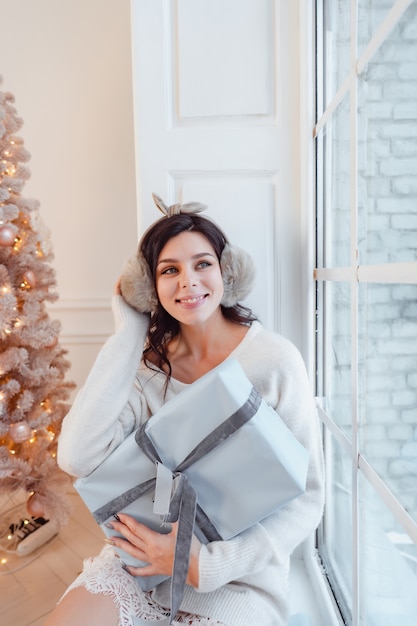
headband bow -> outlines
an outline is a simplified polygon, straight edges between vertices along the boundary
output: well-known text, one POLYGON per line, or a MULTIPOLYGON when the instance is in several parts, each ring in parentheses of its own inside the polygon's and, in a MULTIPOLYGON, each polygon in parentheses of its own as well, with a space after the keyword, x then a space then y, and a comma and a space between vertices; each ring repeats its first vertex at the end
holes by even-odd
POLYGON ((152 193, 153 200, 160 211, 167 217, 171 217, 177 215, 181 213, 186 214, 192 214, 201 212, 207 209, 207 205, 197 202, 191 202, 183 204, 177 203, 167 206, 164 202, 159 196, 154 193, 152 193))

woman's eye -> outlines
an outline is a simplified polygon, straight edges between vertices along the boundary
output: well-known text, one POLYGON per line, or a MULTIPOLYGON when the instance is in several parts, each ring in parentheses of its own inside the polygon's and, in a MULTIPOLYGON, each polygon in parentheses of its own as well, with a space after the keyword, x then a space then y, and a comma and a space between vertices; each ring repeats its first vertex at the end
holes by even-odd
POLYGON ((197 264, 197 268, 202 269, 206 268, 211 266, 211 263, 207 261, 201 261, 197 264))
POLYGON ((164 275, 176 273, 177 269, 173 267, 170 267, 166 268, 161 271, 161 275, 164 275))

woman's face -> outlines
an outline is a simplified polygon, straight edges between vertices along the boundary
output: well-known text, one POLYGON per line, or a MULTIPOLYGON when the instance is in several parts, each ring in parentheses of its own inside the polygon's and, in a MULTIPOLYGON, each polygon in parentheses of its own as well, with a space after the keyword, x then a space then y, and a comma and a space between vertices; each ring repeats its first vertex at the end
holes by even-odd
POLYGON ((212 246, 206 237, 200 233, 191 231, 185 231, 169 239, 159 255, 156 270, 156 288, 160 302, 164 309, 181 324, 195 324, 207 322, 214 313, 218 311, 224 290, 220 266, 217 256, 212 246))

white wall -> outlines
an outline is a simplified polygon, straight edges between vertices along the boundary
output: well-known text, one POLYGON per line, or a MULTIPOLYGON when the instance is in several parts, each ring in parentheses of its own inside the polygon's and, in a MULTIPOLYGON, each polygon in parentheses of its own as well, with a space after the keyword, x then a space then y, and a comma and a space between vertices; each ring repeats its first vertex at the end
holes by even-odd
POLYGON ((0 0, 0 75, 4 78, 0 90, 14 93, 18 114, 25 122, 20 134, 31 155, 29 166, 32 174, 22 194, 40 200, 40 215, 50 231, 55 257, 53 265, 57 273, 59 301, 50 308, 51 316, 61 319, 63 327, 59 342, 68 350, 72 368, 68 376, 79 384, 83 381, 102 342, 112 329, 109 303, 114 284, 126 258, 134 251, 137 242, 131 68, 130 0, 0 0))

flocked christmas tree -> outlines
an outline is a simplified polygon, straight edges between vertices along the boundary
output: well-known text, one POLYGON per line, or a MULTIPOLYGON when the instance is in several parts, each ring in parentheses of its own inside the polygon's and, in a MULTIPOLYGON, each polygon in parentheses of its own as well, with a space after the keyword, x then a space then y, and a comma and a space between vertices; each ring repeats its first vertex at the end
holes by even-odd
POLYGON ((67 403, 73 384, 65 381, 65 373, 70 365, 59 343, 60 322, 49 318, 45 303, 57 300, 55 272, 50 264, 53 254, 46 230, 43 226, 39 214, 39 202, 22 197, 22 189, 30 174, 26 164, 30 156, 18 134, 23 122, 17 115, 12 94, 0 91, 0 496, 19 492, 24 493, 29 516, 38 517, 61 524, 66 522, 69 507, 67 497, 68 478, 58 467, 56 461, 56 448, 62 420, 68 409, 67 403))

